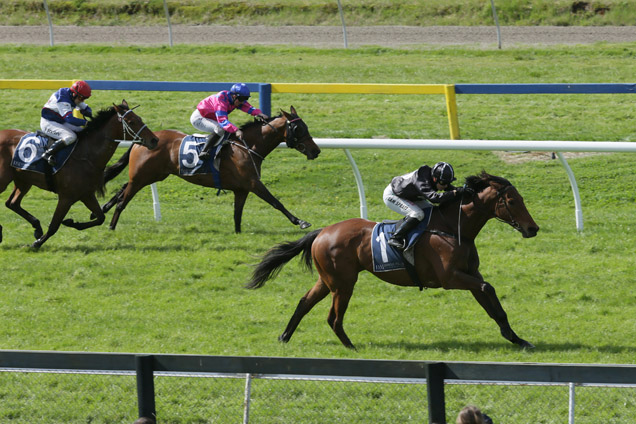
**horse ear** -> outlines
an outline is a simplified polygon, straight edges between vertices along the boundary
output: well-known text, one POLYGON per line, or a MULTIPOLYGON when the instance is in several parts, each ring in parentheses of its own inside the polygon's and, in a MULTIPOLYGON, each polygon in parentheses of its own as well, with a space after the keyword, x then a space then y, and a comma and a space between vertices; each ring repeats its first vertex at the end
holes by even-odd
POLYGON ((122 100, 122 105, 128 108, 129 108, 129 106, 125 99, 122 100))
POLYGON ((292 106, 294 105, 290 106, 290 110, 292 114, 297 116, 297 113, 294 107, 292 106))
POLYGON ((285 116, 288 120, 290 119, 290 115, 286 112, 284 110, 280 109, 281 112, 283 116, 285 116))

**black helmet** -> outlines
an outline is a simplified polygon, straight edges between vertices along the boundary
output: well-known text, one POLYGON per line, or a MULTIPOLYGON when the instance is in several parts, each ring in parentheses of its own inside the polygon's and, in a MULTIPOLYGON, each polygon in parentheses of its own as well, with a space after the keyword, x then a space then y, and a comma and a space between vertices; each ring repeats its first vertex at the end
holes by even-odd
POLYGON ((445 162, 438 162, 433 166, 431 174, 437 181, 439 183, 443 185, 447 185, 456 180, 454 175, 454 171, 451 165, 445 162))

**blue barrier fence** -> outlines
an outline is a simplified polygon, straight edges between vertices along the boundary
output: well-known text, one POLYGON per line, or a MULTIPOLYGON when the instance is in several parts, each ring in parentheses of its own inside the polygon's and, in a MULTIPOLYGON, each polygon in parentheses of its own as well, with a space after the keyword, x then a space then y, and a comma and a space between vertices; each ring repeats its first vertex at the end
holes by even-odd
POLYGON ((621 94, 636 93, 636 84, 628 83, 603 83, 599 84, 579 83, 572 84, 558 83, 552 84, 455 84, 455 90, 456 94, 621 94))
MULTIPOLYGON (((111 80, 86 80, 93 90, 99 90, 143 91, 172 91, 209 92, 217 92, 223 90, 229 90, 234 83, 230 82, 182 82, 160 81, 133 81, 111 80)), ((258 92, 259 96, 259 107, 266 115, 271 115, 271 84, 265 83, 246 83, 251 92, 258 92)))

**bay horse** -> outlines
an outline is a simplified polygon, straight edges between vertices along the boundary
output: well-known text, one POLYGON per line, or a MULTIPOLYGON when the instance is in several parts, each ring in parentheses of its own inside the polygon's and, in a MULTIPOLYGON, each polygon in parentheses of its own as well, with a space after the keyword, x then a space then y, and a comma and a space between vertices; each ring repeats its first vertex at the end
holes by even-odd
MULTIPOLYGON (((243 140, 233 137, 228 145, 223 146, 219 154, 221 189, 234 191, 234 226, 236 234, 241 232, 242 213, 248 194, 252 192, 276 209, 282 212, 292 224, 297 225, 302 229, 308 228, 311 224, 292 215, 280 201, 273 196, 260 179, 262 162, 281 143, 285 142, 289 148, 293 148, 304 154, 310 161, 319 156, 320 149, 313 140, 304 121, 298 117, 296 110, 291 106, 290 114, 282 110, 280 116, 272 118, 267 122, 253 121, 242 126, 243 140)), ((202 186, 214 188, 215 182, 212 174, 200 174, 189 176, 179 174, 179 149, 182 141, 186 134, 175 130, 165 130, 155 133, 159 140, 157 149, 150 151, 134 146, 116 163, 106 169, 104 176, 105 182, 111 180, 129 165, 129 181, 101 208, 104 213, 108 212, 113 206, 117 204, 109 229, 114 230, 123 210, 141 188, 164 179, 171 175, 176 175, 188 182, 202 186)))
MULTIPOLYGON (((469 290, 481 306, 498 325, 503 337, 523 348, 534 348, 532 344, 520 338, 511 328, 506 314, 492 285, 484 280, 479 271, 479 258, 474 240, 487 221, 496 218, 509 224, 526 238, 535 237, 539 229, 528 211, 520 194, 506 179, 490 175, 483 171, 480 175, 468 177, 465 186, 472 189, 475 194, 466 194, 433 209, 429 227, 416 243, 414 252, 416 273, 426 288, 469 290)), ((366 270, 388 283, 403 286, 416 286, 405 270, 382 272, 373 272, 371 237, 375 222, 357 218, 343 221, 307 234, 299 240, 279 244, 270 249, 256 267, 247 288, 253 289, 262 287, 269 278, 275 277, 282 267, 300 253, 305 266, 311 270, 312 262, 319 274, 317 282, 301 299, 285 330, 278 339, 283 342, 288 342, 303 317, 320 301, 331 292, 332 302, 327 322, 345 347, 356 349, 343 329, 343 319, 360 272, 366 270)))
MULTIPOLYGON (((157 137, 129 107, 124 99, 121 104, 99 111, 95 116, 78 135, 75 148, 65 164, 58 172, 51 176, 27 170, 17 169, 11 166, 12 158, 19 141, 28 132, 12 129, 0 131, 0 194, 13 180, 15 187, 5 205, 29 222, 33 227, 36 240, 30 247, 39 248, 58 231, 60 224, 81 230, 101 225, 105 219, 96 196, 96 192, 104 193, 103 173, 108 162, 115 152, 120 140, 130 136, 137 142, 150 149, 157 145, 157 137), (32 186, 57 193, 58 202, 47 232, 43 233, 40 221, 21 207, 21 202, 32 186), (76 222, 71 219, 64 219, 70 208, 76 201, 80 201, 94 214, 89 222, 76 222)), ((0 243, 2 240, 2 226, 0 226, 0 243)))

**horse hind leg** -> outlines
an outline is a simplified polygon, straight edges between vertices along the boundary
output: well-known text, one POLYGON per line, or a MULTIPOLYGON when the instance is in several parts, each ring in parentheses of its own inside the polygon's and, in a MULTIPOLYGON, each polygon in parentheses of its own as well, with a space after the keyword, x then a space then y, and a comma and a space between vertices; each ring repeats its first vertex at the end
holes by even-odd
POLYGON ((5 204, 5 206, 19 215, 30 223, 34 230, 34 238, 39 239, 44 234, 39 220, 21 207, 21 202, 32 186, 29 185, 21 188, 15 187, 5 204))
POLYGON ((304 316, 319 302, 329 294, 329 288, 324 284, 320 278, 319 278, 314 287, 307 292, 301 299, 298 304, 295 311, 283 333, 279 337, 279 341, 286 343, 288 342, 304 316))
POLYGON ((332 295, 332 306, 329 312, 328 319, 328 324, 345 347, 353 350, 357 350, 346 334, 343 327, 344 316, 353 292, 352 288, 337 289, 332 295))

